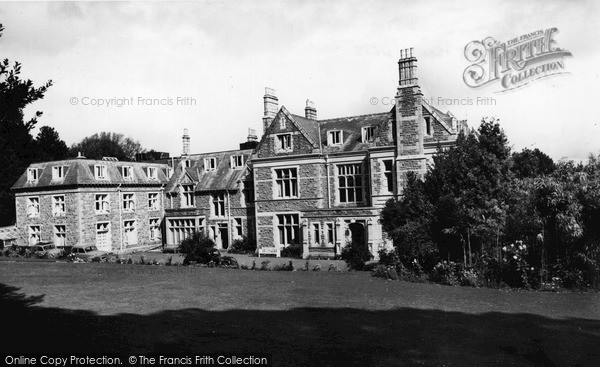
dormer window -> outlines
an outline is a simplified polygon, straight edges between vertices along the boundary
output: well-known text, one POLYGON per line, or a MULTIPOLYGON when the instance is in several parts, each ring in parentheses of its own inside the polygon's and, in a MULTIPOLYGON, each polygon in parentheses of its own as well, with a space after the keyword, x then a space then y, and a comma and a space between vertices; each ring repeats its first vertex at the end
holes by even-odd
POLYGON ((53 166, 52 171, 52 179, 55 180, 60 180, 64 179, 66 171, 66 167, 62 166, 53 166))
POLYGON ((167 169, 167 178, 170 179, 172 177, 173 173, 173 169, 169 167, 167 169))
POLYGON ((157 180, 157 168, 155 167, 148 167, 147 170, 147 174, 149 179, 152 180, 157 180))
POLYGON ((231 157, 231 168, 235 170, 236 169, 241 169, 243 166, 243 156, 241 155, 235 155, 231 157))
POLYGON ((123 178, 123 179, 127 180, 131 180, 133 179, 132 168, 131 166, 124 166, 123 168, 122 166, 123 178))
POLYGON ((186 159, 181 162, 183 163, 181 163, 183 168, 188 168, 192 165, 191 164, 190 160, 186 159))
POLYGON ((100 179, 102 180, 107 178, 107 166, 105 165, 95 165, 94 167, 95 177, 96 179, 100 179))
POLYGON ((205 171, 214 171, 216 168, 216 158, 212 157, 208 158, 205 158, 204 161, 204 165, 205 171))
POLYGON ((29 168, 27 171, 27 181, 30 182, 37 182, 39 178, 39 172, 37 168, 29 168))
POLYGON ((291 142, 291 134, 280 134, 282 135, 277 135, 277 145, 276 147, 278 151, 289 151, 292 149, 291 142))
POLYGON ((362 127, 362 142, 373 142, 374 138, 374 127, 372 126, 362 127))
POLYGON ((328 145, 341 145, 342 143, 342 131, 337 130, 335 131, 329 131, 328 134, 328 145))

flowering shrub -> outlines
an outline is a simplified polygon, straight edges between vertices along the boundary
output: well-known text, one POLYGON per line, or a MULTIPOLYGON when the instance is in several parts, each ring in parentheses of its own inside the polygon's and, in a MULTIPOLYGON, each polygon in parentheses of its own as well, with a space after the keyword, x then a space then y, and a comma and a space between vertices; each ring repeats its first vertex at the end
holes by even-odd
POLYGON ((374 269, 372 275, 375 277, 380 277, 386 279, 394 280, 398 280, 399 279, 398 274, 395 268, 391 266, 387 266, 379 264, 374 269))
POLYGON ((461 264, 455 263, 451 261, 443 261, 434 266, 430 274, 430 280, 436 283, 447 285, 455 285, 459 284, 459 280, 461 275, 463 266, 461 264))

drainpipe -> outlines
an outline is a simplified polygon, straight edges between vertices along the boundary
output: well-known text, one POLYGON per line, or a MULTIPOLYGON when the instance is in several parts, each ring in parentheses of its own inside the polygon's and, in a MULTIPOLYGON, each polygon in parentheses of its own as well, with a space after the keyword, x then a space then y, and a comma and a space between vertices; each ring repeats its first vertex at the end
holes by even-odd
POLYGON ((227 209, 228 233, 229 233, 228 238, 228 249, 230 245, 232 238, 232 229, 231 216, 230 197, 229 190, 226 190, 227 196, 227 209))
POLYGON ((327 180, 327 199, 328 199, 327 203, 327 207, 328 209, 331 208, 331 203, 330 184, 329 166, 330 166, 328 159, 328 155, 325 155, 324 160, 325 158, 325 164, 327 180))
POLYGON ((117 188, 118 196, 118 200, 117 202, 119 210, 119 221, 120 241, 120 248, 119 253, 122 253, 123 249, 123 231, 122 210, 122 201, 121 188, 121 184, 118 184, 117 188))
MULTIPOLYGON (((165 184, 162 184, 161 187, 160 191, 161 201, 161 216, 164 222, 165 215, 164 198, 164 190, 165 184)), ((165 244, 164 237, 166 237, 166 230, 164 234, 163 232, 163 228, 165 228, 166 224, 167 223, 163 223, 160 227, 161 237, 161 243, 163 247, 163 249, 165 244)))

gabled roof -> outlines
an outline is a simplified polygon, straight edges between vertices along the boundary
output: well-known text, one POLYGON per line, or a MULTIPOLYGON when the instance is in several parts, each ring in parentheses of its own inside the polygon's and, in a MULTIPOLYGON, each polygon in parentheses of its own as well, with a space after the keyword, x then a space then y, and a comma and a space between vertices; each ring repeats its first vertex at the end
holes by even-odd
POLYGON ((109 185, 159 185, 167 182, 166 164, 160 163, 116 161, 83 159, 66 160, 45 162, 31 164, 20 177, 13 186, 11 190, 37 189, 67 186, 96 185, 102 186, 109 185), (106 179, 95 179, 94 169, 95 165, 101 165, 106 166, 106 179), (52 175, 53 167, 60 166, 65 167, 66 171, 63 179, 54 180, 52 175), (29 182, 27 173, 29 169, 38 169, 38 181, 29 182), (123 178, 122 167, 126 166, 131 167, 132 173, 132 179, 128 180, 123 178), (148 167, 157 167, 157 179, 155 180, 148 178, 147 171, 148 167))
POLYGON ((166 187, 166 192, 176 192, 179 184, 185 181, 185 177, 192 181, 195 186, 195 191, 237 190, 239 186, 238 182, 245 179, 248 173, 248 162, 254 150, 249 150, 240 150, 194 154, 178 158, 179 163, 185 160, 190 160, 190 167, 183 167, 182 164, 178 164, 172 177, 166 187), (240 155, 243 156, 243 165, 241 169, 233 169, 231 166, 231 157, 240 155), (216 169, 208 171, 205 168, 205 159, 216 158, 216 169))
POLYGON ((0 227, 0 240, 4 241, 16 239, 18 236, 17 227, 15 226, 9 226, 5 227, 0 227))

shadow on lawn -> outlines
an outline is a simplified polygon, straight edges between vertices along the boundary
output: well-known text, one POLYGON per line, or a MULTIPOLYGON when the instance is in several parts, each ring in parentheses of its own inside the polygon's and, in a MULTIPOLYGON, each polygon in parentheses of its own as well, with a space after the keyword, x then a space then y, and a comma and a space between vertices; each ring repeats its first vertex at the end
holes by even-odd
POLYGON ((52 352, 120 354, 160 353, 186 355, 204 355, 208 353, 239 354, 273 354, 274 365, 354 365, 358 366, 377 365, 536 365, 541 366, 600 365, 600 321, 581 319, 560 320, 527 314, 488 313, 479 315, 408 308, 385 311, 370 311, 346 308, 333 309, 313 308, 300 308, 284 311, 233 310, 227 311, 210 311, 199 309, 168 310, 149 315, 123 314, 104 316, 88 311, 47 308, 36 306, 45 296, 28 296, 18 293, 20 289, 0 284, 0 306, 4 317, 15 321, 11 330, 4 329, 3 351, 11 353, 52 352))

